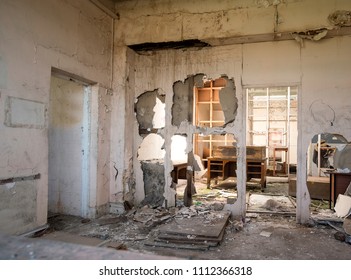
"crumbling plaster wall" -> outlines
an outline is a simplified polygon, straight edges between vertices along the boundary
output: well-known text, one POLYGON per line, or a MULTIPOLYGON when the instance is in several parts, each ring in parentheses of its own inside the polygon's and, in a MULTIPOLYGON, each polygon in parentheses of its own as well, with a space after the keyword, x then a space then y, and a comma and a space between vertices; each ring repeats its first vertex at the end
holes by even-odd
MULTIPOLYGON (((148 55, 135 55, 135 93, 137 96, 146 91, 151 91, 156 88, 160 92, 165 95, 165 127, 157 131, 165 140, 164 148, 165 150, 164 163, 165 177, 165 188, 164 197, 168 206, 175 205, 175 191, 171 188, 172 184, 172 180, 170 174, 173 168, 171 160, 171 151, 172 137, 175 135, 187 135, 187 149, 186 153, 192 151, 192 140, 193 134, 198 132, 191 122, 184 121, 178 126, 172 124, 173 90, 173 84, 178 81, 183 82, 189 76, 203 73, 209 78, 217 79, 223 75, 227 75, 229 79, 233 79, 235 84, 240 84, 242 66, 241 56, 242 48, 239 44, 238 46, 222 47, 211 48, 199 50, 169 50, 161 51, 148 55)), ((224 128, 213 128, 208 131, 210 133, 231 133, 236 136, 238 143, 238 148, 240 155, 245 155, 242 151, 245 146, 245 123, 242 117, 245 109, 243 95, 241 88, 236 90, 236 96, 238 100, 238 108, 236 120, 224 128)), ((233 206, 231 210, 238 215, 243 215, 245 206, 245 184, 240 183, 238 188, 240 189, 238 203, 233 206)), ((136 186, 136 190, 139 195, 136 200, 143 200, 143 193, 138 190, 143 184, 143 174, 135 154, 135 162, 134 170, 137 182, 136 186)), ((242 182, 246 181, 246 173, 243 167, 245 160, 244 156, 241 156, 238 166, 238 177, 243 178, 242 182)), ((141 140, 137 128, 134 128, 134 143, 135 147, 139 147, 141 140)), ((135 120, 134 125, 138 126, 135 120)), ((192 94, 191 90, 188 94, 192 94)))
MULTIPOLYGON (((47 127, 48 107, 51 73, 51 67, 58 68, 98 83, 101 88, 111 88, 112 20, 105 14, 88 1, 82 0, 67 1, 57 0, 41 1, 5 0, 0 2, 0 150, 0 179, 40 174, 40 180, 23 181, 11 195, 32 198, 25 195, 27 190, 32 189, 34 183, 35 199, 34 212, 15 204, 15 199, 11 209, 20 209, 18 218, 19 222, 24 214, 33 213, 33 217, 27 218, 19 223, 13 223, 9 228, 6 224, 6 233, 22 233, 45 224, 47 219, 48 183, 48 132, 47 127), (6 101, 10 97, 21 98, 42 103, 45 108, 44 125, 39 128, 25 126, 11 127, 5 125, 5 119, 6 101), (25 182, 28 188, 23 192, 25 182)), ((103 169, 109 173, 109 168, 100 162, 97 173, 103 169)), ((108 198, 102 198, 100 194, 96 194, 100 203, 107 203, 108 198)), ((3 229, 3 223, 7 223, 6 218, 0 218, 0 228, 3 229)), ((95 108, 94 120, 98 118, 97 108, 95 108)), ((92 202, 93 210, 97 207, 96 200, 92 202)), ((103 180, 99 176, 95 174, 95 180, 103 180)), ((0 204, 7 198, 0 196, 0 204)), ((13 214, 9 208, 6 217, 13 214)), ((1 190, 6 188, 5 184, 0 186, 1 190)))
MULTIPOLYGON (((214 47, 210 49, 179 51, 173 50, 147 53, 142 56, 137 55, 135 62, 135 95, 157 88, 166 93, 166 127, 163 133, 165 137, 166 159, 171 136, 178 132, 189 135, 193 132, 187 124, 177 128, 171 125, 170 107, 172 100, 172 86, 175 81, 183 81, 187 75, 203 73, 214 79, 221 74, 227 74, 229 78, 234 77, 239 101, 239 110, 233 128, 229 129, 238 139, 242 149, 245 142, 244 87, 255 86, 299 85, 298 152, 298 198, 297 221, 303 223, 309 220, 309 196, 306 185, 306 165, 308 144, 313 135, 320 132, 337 132, 350 139, 350 127, 349 106, 345 101, 350 90, 350 55, 347 51, 350 45, 349 33, 341 37, 325 39, 318 37, 319 41, 302 40, 297 36, 298 41, 273 41, 283 39, 291 40, 293 32, 307 32, 321 29, 338 30, 328 18, 334 12, 340 10, 351 11, 351 3, 347 0, 293 0, 275 1, 271 0, 233 1, 173 1, 157 0, 151 1, 123 1, 115 4, 120 17, 116 24, 116 44, 121 46, 152 42, 180 41, 190 39, 200 39, 215 46, 236 43, 238 37, 242 43, 257 42, 253 44, 236 45, 225 47, 214 47), (333 124, 322 114, 311 112, 310 106, 318 98, 332 107, 336 114, 333 124)), ((171 169, 171 164, 165 163, 166 175, 171 169)), ((172 191, 166 189, 165 196, 171 199, 172 191)), ((240 212, 245 206, 236 204, 240 212)), ((240 172, 244 181, 246 175, 240 172)), ((239 153, 245 156, 240 148, 239 153)))
POLYGON ((147 42, 157 42, 178 41, 190 39, 198 39, 217 44, 222 42, 214 39, 227 38, 232 38, 240 36, 255 36, 261 40, 272 40, 287 32, 296 32, 326 28, 333 28, 333 24, 327 18, 333 12, 339 10, 350 10, 350 1, 346 0, 235 0, 215 1, 209 0, 195 1, 145 0, 141 1, 136 0, 132 1, 122 1, 115 3, 119 16, 116 27, 116 44, 129 45, 147 42))

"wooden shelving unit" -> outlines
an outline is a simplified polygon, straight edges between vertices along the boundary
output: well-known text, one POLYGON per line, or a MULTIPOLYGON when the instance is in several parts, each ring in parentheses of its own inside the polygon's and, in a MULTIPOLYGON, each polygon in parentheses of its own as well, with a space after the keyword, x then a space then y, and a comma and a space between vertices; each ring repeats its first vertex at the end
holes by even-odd
MULTIPOLYGON (((222 108, 220 102, 220 91, 226 84, 226 80, 222 78, 215 80, 211 80, 205 83, 203 87, 194 87, 194 125, 198 127, 206 127, 210 128, 223 126, 225 122, 222 108)), ((232 135, 195 135, 194 140, 194 152, 201 157, 206 165, 207 158, 213 156, 213 151, 219 146, 232 145, 234 138, 232 135)))

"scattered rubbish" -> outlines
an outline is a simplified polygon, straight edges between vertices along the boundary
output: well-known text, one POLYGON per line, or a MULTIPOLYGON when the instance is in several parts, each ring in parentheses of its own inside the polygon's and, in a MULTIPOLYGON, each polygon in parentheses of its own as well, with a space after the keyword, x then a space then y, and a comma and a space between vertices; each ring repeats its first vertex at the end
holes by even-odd
POLYGON ((249 205, 247 211, 249 213, 271 214, 282 215, 296 215, 296 208, 292 203, 288 196, 277 195, 265 194, 250 194, 247 199, 249 205))
POLYGON ((341 242, 345 242, 346 239, 346 235, 344 233, 337 231, 334 235, 335 239, 341 241, 341 242))
POLYGON ((268 210, 273 211, 277 210, 281 208, 279 202, 273 199, 268 199, 264 205, 263 204, 263 208, 267 209, 268 210))
POLYGON ((266 237, 270 237, 272 233, 273 232, 263 231, 259 234, 262 236, 266 237))
POLYGON ((89 223, 92 221, 90 219, 86 218, 85 218, 81 220, 82 225, 83 224, 89 223))
MULTIPOLYGON (((127 221, 127 217, 123 216, 118 216, 118 217, 103 219, 98 220, 97 223, 101 226, 111 224, 117 224, 121 222, 125 222, 127 221)), ((87 220, 91 221, 88 219, 87 219, 87 220)), ((83 224, 83 221, 82 222, 83 224)))
POLYGON ((126 245, 124 243, 114 242, 110 242, 106 244, 105 243, 104 247, 110 248, 118 250, 126 250, 128 249, 126 245))
POLYGON ((204 211, 204 209, 200 209, 197 215, 195 214, 196 208, 190 208, 186 211, 182 209, 177 213, 180 214, 191 215, 192 219, 191 220, 181 217, 170 222, 170 223, 161 225, 158 229, 158 234, 153 241, 147 242, 144 244, 147 246, 195 249, 201 250, 208 249, 211 247, 218 246, 222 240, 224 235, 224 231, 231 213, 225 211, 217 212, 204 211))

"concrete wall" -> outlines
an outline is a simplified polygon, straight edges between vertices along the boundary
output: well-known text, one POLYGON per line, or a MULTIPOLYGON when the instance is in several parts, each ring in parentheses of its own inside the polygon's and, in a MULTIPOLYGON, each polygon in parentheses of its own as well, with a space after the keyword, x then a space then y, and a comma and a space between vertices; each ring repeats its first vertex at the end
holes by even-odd
MULTIPOLYGON (((250 86, 264 86, 295 85, 299 86, 298 99, 298 139, 297 143, 298 155, 297 221, 304 223, 309 219, 309 204, 310 200, 306 185, 306 156, 309 142, 313 135, 320 132, 337 132, 350 139, 350 115, 349 104, 345 101, 351 86, 348 78, 351 73, 349 48, 351 44, 350 31, 347 26, 350 22, 336 23, 327 18, 338 10, 351 11, 351 1, 307 0, 265 1, 261 0, 243 1, 170 1, 160 0, 149 2, 121 1, 115 5, 120 17, 116 24, 115 43, 118 49, 124 46, 145 43, 178 41, 190 39, 198 39, 211 44, 212 47, 200 49, 151 51, 140 54, 130 54, 134 68, 132 91, 135 97, 146 91, 157 90, 165 94, 166 125, 162 134, 165 140, 165 174, 168 175, 173 166, 168 162, 171 144, 171 137, 176 134, 188 135, 188 147, 192 147, 189 135, 194 133, 193 127, 185 124, 179 128, 171 125, 171 110, 173 93, 172 86, 175 81, 184 81, 188 76, 203 73, 212 78, 217 78, 224 74, 234 79, 237 89, 238 107, 237 116, 233 125, 225 129, 229 133, 233 133, 238 140, 239 154, 244 163, 245 123, 245 103, 244 88, 250 86), (325 110, 315 104, 316 100, 321 100, 325 110), (335 111, 335 119, 331 120, 328 116, 332 116, 335 111)), ((245 172, 239 169, 239 198, 232 211, 242 215, 245 210, 244 190, 245 172)), ((136 181, 136 194, 142 186, 142 173, 138 163, 134 162, 134 174, 136 181)), ((172 203, 173 192, 169 187, 171 178, 167 177, 164 196, 172 203)), ((121 63, 116 61, 114 70, 131 67, 128 60, 121 63)), ((136 130, 134 130, 134 148, 140 146, 136 130)), ((132 125, 137 125, 132 116, 127 122, 132 125)), ((144 195, 140 192, 138 199, 144 195)))
MULTIPOLYGON (((112 19, 88 1, 82 0, 67 1, 55 0, 41 1, 5 0, 0 2, 0 156, 0 179, 16 178, 40 173, 40 178, 35 180, 29 179, 20 183, 16 182, 14 186, 0 185, 1 193, 11 191, 11 199, 2 195, 0 199, 0 205, 7 205, 6 209, 1 209, 0 229, 8 233, 21 233, 45 224, 47 219, 48 193, 48 108, 51 73, 51 67, 55 67, 89 80, 98 83, 100 88, 110 88, 112 75, 111 70, 112 35, 113 31, 112 19), (15 98, 27 100, 23 105, 29 110, 23 110, 21 114, 17 114, 17 120, 30 119, 29 123, 17 123, 14 127, 5 120, 6 114, 12 110, 7 104, 8 98, 15 98), (21 198, 31 199, 35 193, 33 202, 28 202, 29 209, 16 202, 21 198), (33 107, 32 101, 42 104, 41 106, 33 107), (33 118, 33 114, 38 114, 37 118, 33 118), (15 221, 8 225, 9 220, 15 221), (40 108, 36 112, 33 108, 40 108)), ((106 203, 107 197, 96 199, 101 203, 106 203)), ((105 97, 99 100, 104 110, 105 97)), ((102 180, 96 172, 95 181, 99 180, 99 185, 102 180)), ((106 167, 109 179, 110 166, 106 167)), ((93 208, 98 208, 95 199, 93 208)), ((98 115, 97 108, 94 114, 98 115)))
POLYGON ((96 83, 92 93, 91 146, 89 182, 95 187, 90 188, 89 206, 96 214, 106 212, 108 205, 121 204, 125 201, 141 202, 146 195, 142 166, 136 154, 143 141, 134 112, 137 97, 148 91, 156 91, 165 98, 165 121, 152 123, 159 127, 156 132, 164 142, 164 195, 167 205, 174 205, 175 198, 170 175, 172 168, 171 156, 172 136, 186 135, 187 148, 185 154, 191 151, 193 133, 200 132, 186 121, 179 126, 172 126, 173 84, 178 81, 183 83, 190 75, 203 74, 215 79, 225 75, 235 83, 238 106, 234 122, 224 128, 214 129, 206 133, 230 133, 236 136, 239 159, 239 195, 237 203, 230 207, 234 214, 245 214, 245 163, 246 123, 244 90, 246 86, 272 86, 293 84, 299 86, 297 217, 298 222, 306 222, 309 217, 309 197, 306 185, 306 155, 309 142, 313 135, 322 132, 340 133, 350 140, 350 105, 346 102, 351 86, 349 79, 351 73, 349 48, 351 43, 349 23, 332 22, 327 18, 337 10, 351 11, 351 3, 347 0, 274 0, 174 1, 169 0, 121 1, 116 2, 117 20, 113 20, 89 1, 81 0, 68 1, 60 0, 39 1, 3 0, 0 5, 0 179, 26 178, 21 184, 17 181, 0 185, 1 196, 0 203, 7 206, 0 209, 0 226, 8 233, 21 233, 46 223, 48 195, 48 107, 52 67, 66 71, 86 80, 96 83), (150 51, 139 55, 126 46, 142 43, 179 41, 198 38, 213 47, 182 50, 150 51), (24 197, 30 199, 22 209, 17 203, 24 197), (18 224, 6 225, 15 216, 18 224))

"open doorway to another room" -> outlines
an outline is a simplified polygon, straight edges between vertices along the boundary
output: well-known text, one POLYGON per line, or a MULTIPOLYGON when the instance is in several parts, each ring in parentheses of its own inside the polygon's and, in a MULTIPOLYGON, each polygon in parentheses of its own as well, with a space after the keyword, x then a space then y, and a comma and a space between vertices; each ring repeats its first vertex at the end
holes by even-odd
MULTIPOLYGON (((319 215, 321 214, 336 218, 334 210, 337 199, 339 195, 344 195, 351 182, 351 146, 345 138, 341 134, 331 133, 321 133, 313 136, 310 143, 307 153, 307 186, 311 200, 310 209, 312 214, 319 215)), ((296 182, 289 187, 289 192, 291 195, 295 195, 296 188, 295 186, 296 182)))
POLYGON ((264 155, 266 168, 266 172, 265 177, 266 181, 265 188, 262 189, 263 193, 258 193, 247 184, 248 197, 247 206, 248 212, 252 211, 262 213, 267 213, 271 212, 295 215, 296 211, 295 197, 289 195, 289 183, 291 180, 296 181, 297 151, 297 114, 298 110, 297 106, 298 90, 298 86, 280 86, 278 87, 254 87, 246 89, 246 95, 247 105, 246 109, 247 115, 247 149, 248 155, 251 148, 260 148, 265 151, 264 155))
MULTIPOLYGON (((216 203, 224 205, 228 198, 235 199, 237 195, 236 190, 236 161, 237 157, 236 152, 236 141, 234 135, 227 132, 226 125, 234 121, 237 108, 237 101, 235 93, 235 86, 233 80, 229 79, 225 76, 217 79, 208 79, 204 74, 202 86, 198 84, 193 87, 193 116, 192 123, 196 131, 192 136, 192 152, 186 156, 189 165, 189 155, 193 168, 193 183, 194 187, 191 193, 193 200, 193 204, 197 205, 201 204, 216 203)), ((185 189, 189 182, 189 174, 188 177, 178 181, 177 190, 178 199, 185 197, 185 189)))
POLYGON ((52 215, 61 214, 73 215, 83 217, 87 217, 89 212, 90 173, 89 169, 90 149, 90 113, 92 87, 88 84, 64 75, 58 70, 52 72, 49 109, 49 133, 48 137, 49 141, 48 202, 49 219, 52 215))

